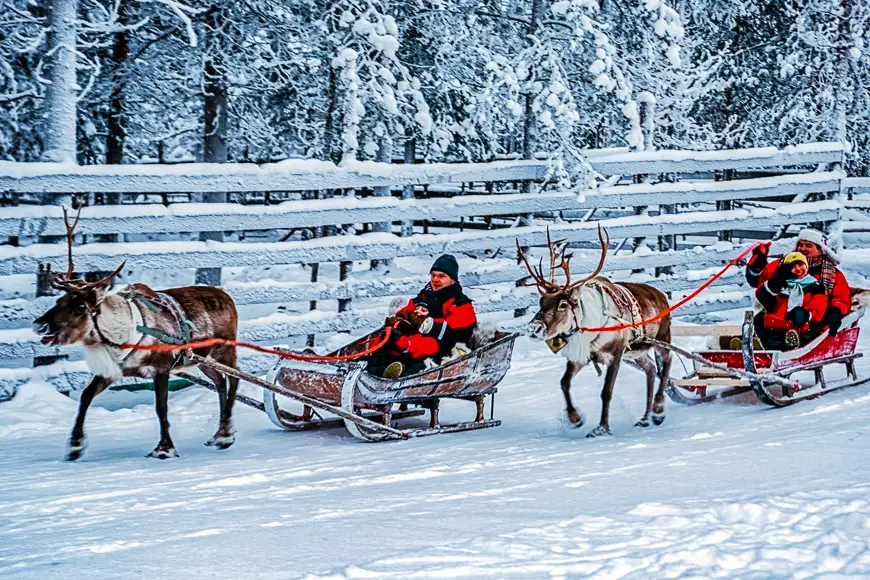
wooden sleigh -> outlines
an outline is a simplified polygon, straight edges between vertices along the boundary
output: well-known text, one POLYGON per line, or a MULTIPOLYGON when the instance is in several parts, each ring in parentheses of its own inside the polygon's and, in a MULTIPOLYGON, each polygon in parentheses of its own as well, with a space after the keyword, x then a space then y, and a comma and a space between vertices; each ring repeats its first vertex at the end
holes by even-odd
POLYGON ((855 360, 863 355, 856 351, 860 329, 858 323, 865 312, 862 308, 851 312, 843 319, 840 331, 833 338, 826 332, 804 346, 790 351, 758 350, 753 347, 754 329, 753 312, 747 312, 742 327, 721 326, 710 329, 699 329, 695 336, 733 336, 738 330, 741 337, 741 350, 711 350, 698 352, 693 358, 694 372, 681 379, 672 379, 666 391, 673 401, 690 405, 703 403, 751 392, 763 403, 777 407, 788 406, 801 401, 818 397, 839 390, 870 382, 870 377, 859 379, 855 367, 855 360), (833 381, 826 380, 824 369, 839 365, 845 366, 846 378, 833 381), (792 377, 799 373, 811 373, 813 383, 804 384, 792 377))
MULTIPOLYGON (((271 387, 264 388, 264 410, 273 422, 284 429, 293 431, 324 428, 344 425, 353 436, 368 441, 379 441, 485 428, 500 425, 501 421, 493 419, 494 397, 497 386, 509 369, 516 334, 497 332, 488 341, 467 354, 416 374, 393 379, 382 378, 365 372, 366 363, 362 361, 318 363, 282 359, 268 374, 266 381, 271 387), (476 412, 474 420, 453 424, 440 424, 439 419, 440 400, 448 398, 475 402, 476 412), (342 417, 324 417, 317 411, 324 406, 303 403, 301 415, 281 407, 287 403, 282 395, 301 400, 296 394, 300 394, 316 402, 339 408, 348 415, 342 417), (428 427, 397 428, 400 420, 425 414, 427 410, 430 414, 428 427), (490 418, 484 418, 486 398, 490 399, 490 418)), ((382 334, 378 331, 356 340, 329 355, 350 355, 361 352, 382 334)))

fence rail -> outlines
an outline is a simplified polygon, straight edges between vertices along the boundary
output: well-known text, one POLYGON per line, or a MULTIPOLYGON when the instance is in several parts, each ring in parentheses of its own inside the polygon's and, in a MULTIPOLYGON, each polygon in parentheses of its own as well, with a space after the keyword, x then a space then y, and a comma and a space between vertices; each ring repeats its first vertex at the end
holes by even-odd
MULTIPOLYGON (((599 223, 624 249, 608 257, 605 273, 645 280, 667 292, 678 294, 692 290, 707 273, 702 268, 721 266, 747 244, 716 243, 721 231, 762 232, 792 225, 841 221, 844 211, 862 211, 861 199, 844 209, 836 194, 846 190, 857 192, 870 180, 845 178, 838 169, 844 151, 838 144, 818 143, 782 149, 766 148, 731 151, 602 152, 588 157, 595 170, 605 175, 711 173, 715 170, 773 170, 802 166, 803 172, 728 181, 695 180, 605 187, 582 194, 559 192, 481 194, 481 188, 447 185, 454 197, 422 199, 346 196, 263 205, 191 203, 86 207, 77 231, 86 236, 106 234, 165 236, 203 232, 295 230, 346 224, 423 221, 441 224, 462 223, 462 219, 543 215, 565 216, 549 223, 550 234, 575 246, 595 247, 599 223), (679 235, 705 247, 656 250, 642 244, 636 248, 623 240, 647 240, 654 246, 679 235), (661 205, 683 212, 612 217, 627 210, 661 205), (785 197, 816 201, 759 206, 757 202, 785 197), (678 270, 672 276, 653 278, 637 274, 663 268, 678 270), (723 211, 722 202, 748 205, 723 211)), ((483 315, 531 307, 537 300, 536 292, 513 286, 527 274, 514 260, 515 239, 524 247, 546 246, 546 226, 516 224, 507 228, 398 237, 388 232, 334 236, 287 242, 148 241, 76 245, 74 252, 77 271, 110 271, 125 259, 139 271, 358 262, 451 253, 492 256, 461 277, 483 315)), ((110 166, 88 167, 0 162, 0 190, 18 194, 228 192, 294 191, 444 184, 538 181, 547 178, 546 160, 478 164, 398 165, 362 163, 342 168, 318 162, 292 161, 262 166, 248 165, 110 166)), ((386 309, 372 306, 345 311, 277 312, 279 304, 336 301, 346 304, 411 294, 425 282, 420 276, 326 282, 231 282, 224 285, 239 305, 275 310, 240 322, 241 339, 274 345, 294 336, 361 330, 380 324, 386 309)), ((42 345, 29 329, 29 322, 53 303, 54 297, 0 300, 0 360, 81 353, 42 345)), ((0 235, 31 242, 42 236, 60 236, 65 232, 60 208, 53 206, 6 207, 0 216, 0 235)), ((66 269, 66 249, 62 244, 26 243, 0 246, 0 285, 4 276, 35 275, 40 264, 66 269)), ((730 275, 679 314, 690 315, 749 306, 749 294, 739 288, 742 276, 730 275)), ((78 362, 64 362, 33 370, 0 368, 0 381, 21 382, 29 376, 47 377, 60 388, 83 384, 88 375, 78 362)), ((598 251, 575 249, 572 272, 581 275, 595 268, 598 251)), ((261 373, 269 359, 245 354, 242 363, 261 373)))
MULTIPOLYGON (((213 268, 323 262, 378 260, 453 252, 466 253, 512 247, 518 238, 523 246, 546 246, 546 227, 532 226, 473 233, 423 235, 400 238, 383 232, 356 236, 340 236, 295 242, 257 243, 227 242, 157 242, 92 244, 75 248, 76 268, 89 271, 113 270, 121 261, 136 262, 139 267, 149 269, 213 268)), ((799 223, 837 221, 841 205, 836 200, 795 204, 775 210, 763 208, 717 212, 704 211, 655 216, 634 216, 589 222, 552 225, 550 230, 554 236, 572 243, 597 241, 597 227, 599 223, 608 229, 611 238, 630 238, 702 233, 733 229, 755 229, 799 223)), ((67 250, 60 244, 35 244, 24 248, 0 247, 0 276, 33 273, 39 264, 50 263, 55 268, 65 268, 67 250)))

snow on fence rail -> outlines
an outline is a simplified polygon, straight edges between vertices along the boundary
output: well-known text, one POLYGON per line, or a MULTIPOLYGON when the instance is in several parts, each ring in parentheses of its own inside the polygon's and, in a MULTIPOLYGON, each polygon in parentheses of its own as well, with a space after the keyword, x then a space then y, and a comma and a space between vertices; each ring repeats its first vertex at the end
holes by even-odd
MULTIPOLYGON (((80 192, 139 193, 295 191, 324 189, 466 182, 540 180, 547 175, 547 161, 499 161, 483 164, 431 164, 397 165, 373 162, 358 162, 339 167, 331 163, 312 160, 287 160, 282 162, 259 165, 251 164, 111 165, 80 166, 50 163, 20 163, 0 161, 0 191, 39 194, 50 194, 80 192)), ((594 169, 603 175, 626 175, 660 173, 692 173, 726 169, 736 170, 838 163, 842 162, 843 148, 839 143, 813 143, 778 149, 774 147, 721 151, 660 151, 620 153, 591 156, 589 160, 594 169)))
POLYGON ((331 163, 313 160, 288 160, 264 165, 202 163, 171 165, 101 165, 83 166, 48 163, 26 163, 0 162, 0 191, 37 194, 61 194, 81 191, 116 193, 256 192, 263 191, 294 191, 383 186, 481 181, 515 181, 544 179, 548 164, 540 161, 499 161, 483 164, 429 164, 397 165, 373 162, 359 162, 340 167, 331 163))
MULTIPOLYGON (((375 233, 356 236, 336 236, 305 241, 248 243, 236 242, 158 242, 93 244, 75 247, 76 268, 83 271, 112 271, 122 260, 146 269, 260 266, 267 264, 284 264, 376 260, 422 255, 473 252, 513 247, 516 238, 525 246, 546 246, 546 227, 530 226, 482 232, 419 235, 401 238, 388 233, 375 233)), ((701 233, 737 229, 751 230, 796 223, 837 221, 841 205, 836 200, 800 203, 776 209, 760 208, 716 212, 704 211, 655 216, 632 216, 589 222, 550 225, 551 236, 571 242, 596 242, 598 224, 606 227, 612 239, 701 233)), ((33 273, 40 264, 49 263, 56 269, 66 267, 67 249, 59 244, 36 244, 26 247, 0 247, 0 276, 33 273)))
MULTIPOLYGON (((429 279, 424 277, 415 276, 398 279, 352 280, 342 282, 281 282, 270 280, 251 282, 231 282, 223 286, 232 294, 237 306, 267 304, 412 295, 429 279)), ((620 272, 690 263, 695 267, 726 262, 740 250, 729 243, 720 243, 712 246, 665 252, 653 252, 637 254, 628 252, 610 256, 604 268, 604 272, 620 272)), ((53 295, 31 299, 0 300, 0 328, 23 328, 53 305, 56 299, 53 295)), ((462 284, 469 288, 511 283, 527 275, 524 266, 513 264, 500 264, 495 267, 484 266, 475 271, 463 273, 462 284)), ((575 252, 572 267, 572 275, 580 276, 595 267, 598 257, 590 254, 575 252)))
POLYGON ((863 194, 870 193, 870 177, 848 177, 843 180, 843 189, 855 194, 863 194))
MULTIPOLYGON (((844 180, 836 165, 842 161, 842 147, 823 143, 791 147, 709 152, 671 151, 590 155, 595 170, 607 175, 701 173, 722 169, 760 169, 789 166, 819 166, 815 172, 728 181, 702 181, 610 186, 578 198, 574 193, 546 192, 531 194, 464 195, 447 199, 341 198, 287 202, 274 206, 245 206, 234 204, 133 205, 93 207, 84 210, 78 230, 82 234, 129 234, 288 229, 350 223, 520 215, 667 204, 699 204, 815 194, 824 199, 840 191, 844 180)), ((119 166, 73 167, 54 164, 0 164, 0 189, 20 193, 121 192, 130 193, 294 191, 442 183, 541 180, 547 173, 545 161, 501 161, 488 164, 390 165, 366 162, 343 168, 317 162, 290 161, 265 166, 196 164, 175 166, 119 166)), ((141 269, 214 268, 370 260, 507 249, 512 257, 515 238, 524 246, 545 246, 546 228, 535 225, 498 230, 397 237, 389 233, 329 237, 303 241, 258 243, 189 241, 86 244, 75 248, 76 267, 81 271, 111 270, 123 259, 141 269)), ((830 200, 786 205, 775 210, 758 207, 712 212, 696 206, 684 213, 550 224, 553 237, 575 244, 596 243, 598 222, 617 240, 717 233, 723 230, 756 231, 793 224, 831 222, 840 219, 841 204, 830 200)), ((241 306, 326 300, 350 300, 407 295, 417 290, 424 280, 415 277, 380 281, 349 280, 342 283, 231 283, 226 286, 241 306)), ((240 336, 245 340, 274 344, 293 336, 376 327, 384 315, 383 307, 341 312, 277 313, 240 322, 240 336)), ((525 276, 522 266, 486 261, 479 270, 463 273, 463 283, 475 292, 478 310, 485 315, 534 305, 538 294, 523 288, 513 289, 515 281, 525 276), (503 290, 485 290, 500 284, 503 290)), ((0 301, 0 359, 17 359, 71 352, 39 344, 28 323, 55 300, 46 298, 0 301)), ((670 266, 721 265, 740 250, 727 242, 699 249, 654 252, 643 246, 635 252, 623 251, 609 258, 604 271, 611 273, 670 266)), ((5 208, 0 220, 0 236, 56 236, 64 233, 60 208, 49 206, 5 208)), ((55 270, 66 266, 66 248, 61 244, 34 244, 22 247, 0 246, 0 276, 35 274, 39 264, 51 263, 55 270)), ((740 291, 706 295, 680 312, 685 315, 749 306, 749 295, 740 291)), ((34 371, 60 387, 83 384, 87 377, 79 363, 64 362, 34 371)), ((666 292, 687 292, 699 283, 695 272, 651 281, 666 292)), ((598 259, 595 251, 577 251, 573 270, 580 274, 593 269, 598 259)), ((20 369, 0 370, 0 383, 6 378, 31 376, 20 369)), ((268 359, 245 355, 259 373, 268 359)), ((721 285, 735 286, 737 276, 723 278, 721 285)))
MULTIPOLYGON (((163 233, 212 231, 225 229, 246 230, 286 229, 348 223, 360 223, 390 221, 400 214, 404 220, 441 220, 475 216, 516 215, 538 212, 644 205, 712 202, 738 199, 742 200, 839 191, 841 172, 820 172, 733 181, 620 185, 601 188, 580 198, 574 193, 550 193, 465 196, 445 199, 403 200, 392 198, 339 198, 304 201, 289 201, 273 206, 245 206, 237 204, 201 204, 105 206, 90 208, 81 217, 77 231, 83 234, 163 233)), ((28 236, 63 235, 65 231, 61 208, 54 206, 11 207, 0 216, 0 236, 28 236)))

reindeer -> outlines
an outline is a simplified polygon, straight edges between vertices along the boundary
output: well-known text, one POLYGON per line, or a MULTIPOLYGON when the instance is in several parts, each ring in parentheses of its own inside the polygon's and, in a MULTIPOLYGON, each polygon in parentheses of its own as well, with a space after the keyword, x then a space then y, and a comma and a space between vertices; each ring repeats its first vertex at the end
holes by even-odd
POLYGON ((599 425, 589 433, 587 437, 610 434, 609 411, 614 385, 622 361, 645 373, 647 381, 647 400, 644 415, 634 426, 649 427, 651 421, 658 426, 665 420, 664 389, 669 376, 670 354, 667 350, 644 342, 645 336, 670 344, 671 328, 669 315, 642 327, 606 332, 593 329, 649 319, 668 308, 667 298, 662 292, 646 284, 614 283, 603 277, 597 277, 606 261, 609 239, 604 237, 599 225, 598 235, 601 246, 600 260, 593 274, 572 283, 570 275, 570 258, 561 242, 552 242, 548 228, 547 238, 550 255, 549 278, 543 274, 543 260, 533 269, 517 242, 519 254, 532 278, 532 283, 541 292, 540 308, 528 325, 530 337, 545 340, 554 353, 558 352, 568 359, 566 370, 561 380, 561 388, 565 398, 568 421, 579 428, 584 422, 571 400, 570 391, 572 378, 589 362, 608 367, 601 393, 602 407, 599 425), (565 281, 562 285, 555 283, 555 272, 560 269, 564 272, 565 281), (658 391, 654 393, 656 375, 660 380, 658 391))
MULTIPOLYGON (((81 209, 71 225, 64 207, 68 252, 68 270, 64 276, 48 272, 52 286, 64 292, 51 309, 33 322, 33 330, 42 337, 41 342, 48 345, 69 345, 82 342, 87 366, 96 375, 82 393, 77 416, 68 444, 67 461, 73 461, 82 456, 87 445, 84 424, 86 413, 94 398, 123 376, 153 379, 157 413, 160 425, 160 441, 147 456, 162 459, 179 456, 170 436, 167 414, 169 371, 188 365, 178 352, 153 352, 123 348, 123 343, 147 345, 159 342, 157 337, 186 336, 191 340, 213 337, 236 339, 238 315, 233 300, 221 289, 204 286, 175 288, 157 292, 142 284, 134 284, 117 293, 108 293, 112 280, 123 270, 124 262, 108 276, 94 283, 72 279, 73 267, 72 249, 74 233, 81 209)), ((230 377, 228 390, 223 374, 201 364, 200 369, 215 385, 220 400, 220 422, 216 433, 206 444, 224 450, 234 443, 231 416, 239 380, 230 377)), ((193 351, 233 368, 236 363, 235 347, 220 345, 193 351)))

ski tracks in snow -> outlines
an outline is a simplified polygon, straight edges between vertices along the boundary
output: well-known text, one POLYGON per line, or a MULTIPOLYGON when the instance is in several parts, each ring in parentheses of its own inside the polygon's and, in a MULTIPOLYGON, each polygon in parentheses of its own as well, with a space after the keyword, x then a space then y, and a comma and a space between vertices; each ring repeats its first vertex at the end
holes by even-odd
POLYGON ((870 572, 870 486, 851 489, 761 497, 757 501, 737 502, 715 501, 709 506, 697 506, 698 501, 673 504, 643 504, 617 516, 582 516, 535 528, 525 528, 495 537, 483 536, 462 544, 446 543, 417 553, 382 559, 362 567, 354 566, 324 576, 310 575, 308 579, 366 578, 460 578, 547 577, 635 578, 720 577, 762 578, 777 577, 808 578, 828 575, 866 577, 870 572))
MULTIPOLYGON (((76 403, 33 384, 0 409, 0 576, 36 578, 87 577, 91 580, 145 575, 164 578, 523 577, 657 577, 870 574, 866 537, 870 537, 870 474, 866 436, 870 431, 870 389, 855 389, 783 410, 722 404, 683 409, 670 402, 664 426, 642 430, 631 427, 643 411, 643 376, 627 368, 616 387, 611 437, 588 441, 583 437, 598 416, 600 380, 590 368, 575 379, 575 400, 591 420, 582 430, 560 426, 562 360, 521 339, 512 371, 498 390, 495 415, 505 422, 499 428, 392 443, 366 444, 355 441, 342 430, 290 434, 273 428, 262 413, 239 406, 237 444, 223 453, 202 446, 216 426, 217 397, 202 389, 171 394, 170 420, 181 459, 163 462, 143 458, 159 437, 150 394, 109 396, 88 417, 89 450, 81 461, 71 464, 60 461, 76 403)), ((460 421, 474 412, 470 402, 444 404, 443 418, 460 421)))

